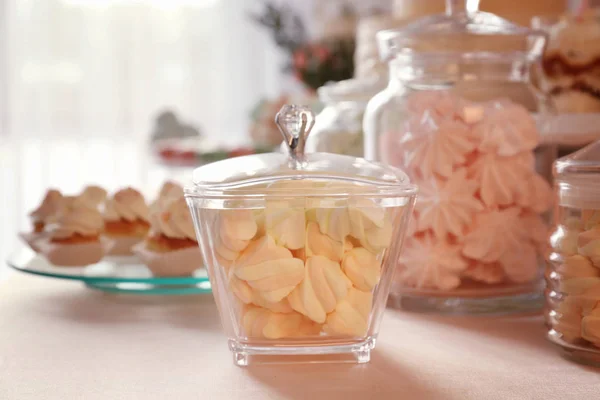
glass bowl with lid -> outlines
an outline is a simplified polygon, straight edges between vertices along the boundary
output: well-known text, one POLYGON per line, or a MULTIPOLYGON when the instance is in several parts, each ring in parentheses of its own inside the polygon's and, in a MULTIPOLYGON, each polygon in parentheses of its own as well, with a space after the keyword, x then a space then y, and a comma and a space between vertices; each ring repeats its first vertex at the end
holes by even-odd
POLYGON ((416 188, 401 170, 355 157, 322 153, 304 154, 305 140, 314 123, 314 115, 307 107, 291 105, 282 108, 276 120, 288 146, 289 154, 273 153, 234 158, 200 167, 194 171, 193 184, 185 193, 205 260, 222 323, 236 364, 243 366, 253 362, 270 362, 290 355, 284 361, 346 361, 367 362, 377 337, 392 278, 416 195, 416 188))
POLYGON ((401 167, 419 187, 419 196, 415 206, 414 223, 398 266, 391 304, 397 307, 414 311, 456 314, 499 314, 539 310, 543 305, 543 286, 544 246, 549 229, 544 217, 551 205, 552 193, 548 180, 555 148, 540 148, 542 125, 536 117, 552 108, 529 81, 529 68, 541 57, 546 37, 545 33, 516 25, 495 15, 478 10, 478 0, 446 0, 447 12, 418 20, 399 29, 378 32, 381 58, 390 62, 389 85, 369 102, 364 116, 365 158, 401 167), (549 157, 535 157, 548 152, 549 157))
POLYGON ((556 200, 555 225, 550 238, 551 251, 546 272, 546 320, 548 327, 548 338, 562 349, 563 354, 579 361, 600 365, 600 140, 572 154, 557 160, 554 167, 556 200))

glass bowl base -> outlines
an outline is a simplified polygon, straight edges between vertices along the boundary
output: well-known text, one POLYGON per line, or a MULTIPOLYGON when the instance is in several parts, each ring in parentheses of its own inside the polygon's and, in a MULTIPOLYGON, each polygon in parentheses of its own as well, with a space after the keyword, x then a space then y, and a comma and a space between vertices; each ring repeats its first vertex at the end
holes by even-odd
POLYGON ((245 367, 249 365, 266 364, 286 364, 309 363, 356 363, 360 364, 369 362, 371 357, 371 352, 375 345, 376 339, 373 337, 369 337, 362 341, 349 344, 310 346, 301 345, 295 346, 286 345, 284 346, 264 346, 250 345, 233 340, 229 340, 229 347, 233 355, 234 364, 245 367))
POLYGON ((532 292, 490 297, 467 297, 447 295, 448 296, 433 296, 416 293, 391 293, 388 300, 388 307, 405 310, 411 312, 446 314, 447 315, 501 315, 534 313, 542 310, 544 303, 544 298, 542 290, 532 292))
POLYGON ((126 282, 115 283, 93 282, 86 282, 85 286, 89 288, 109 293, 137 294, 140 295, 185 295, 211 293, 211 287, 210 282, 200 282, 196 284, 182 285, 165 285, 144 283, 126 282))
POLYGON ((558 348, 560 353, 564 358, 582 364, 596 367, 600 367, 600 349, 590 345, 576 344, 565 341, 561 338, 561 334, 553 330, 550 330, 547 335, 548 340, 558 348))

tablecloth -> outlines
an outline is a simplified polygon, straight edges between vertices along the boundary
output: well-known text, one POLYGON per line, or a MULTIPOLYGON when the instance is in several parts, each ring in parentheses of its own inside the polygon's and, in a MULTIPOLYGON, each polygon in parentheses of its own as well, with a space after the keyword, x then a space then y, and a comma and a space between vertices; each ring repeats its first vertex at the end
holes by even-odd
POLYGON ((245 368, 234 366, 220 324, 212 296, 160 297, 107 294, 88 289, 76 282, 61 281, 15 273, 0 282, 0 400, 141 399, 311 399, 458 399, 600 399, 600 370, 580 365, 561 358, 544 338, 545 331, 541 316, 504 317, 447 317, 387 310, 376 349, 370 364, 258 365, 245 368))

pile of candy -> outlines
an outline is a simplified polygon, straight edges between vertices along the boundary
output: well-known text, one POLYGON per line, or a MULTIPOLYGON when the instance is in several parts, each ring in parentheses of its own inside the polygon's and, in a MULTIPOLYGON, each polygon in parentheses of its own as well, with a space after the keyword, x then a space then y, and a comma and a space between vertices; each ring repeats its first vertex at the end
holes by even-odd
POLYGON ((561 338, 566 341, 575 343, 584 340, 600 348, 600 210, 580 210, 570 213, 568 208, 562 212, 568 216, 557 228, 551 237, 551 245, 554 251, 551 260, 554 267, 549 276, 549 287, 551 291, 549 301, 551 308, 549 315, 549 322, 553 329, 561 334, 561 338))
POLYGON ((540 215, 550 208, 553 195, 549 184, 535 171, 533 151, 539 140, 536 123, 525 108, 508 100, 502 100, 483 103, 473 103, 444 91, 425 91, 414 93, 408 97, 406 106, 409 117, 397 129, 381 136, 380 151, 384 162, 403 168, 420 190, 414 213, 414 223, 400 261, 398 283, 404 287, 450 290, 457 288, 466 280, 489 284, 530 282, 539 277, 538 256, 545 251, 545 241, 548 230, 540 215))
MULTIPOLYGON (((237 303, 238 323, 246 337, 274 339, 320 335, 351 337, 364 337, 368 331, 374 293, 379 282, 392 236, 394 223, 401 218, 402 207, 384 208, 369 200, 354 202, 345 207, 332 207, 330 199, 307 199, 303 207, 286 200, 267 201, 265 209, 256 210, 216 210, 210 234, 214 243, 213 255, 219 267, 218 278, 226 285, 230 301, 237 303)), ((294 190, 294 184, 289 182, 277 182, 289 189, 294 190)))

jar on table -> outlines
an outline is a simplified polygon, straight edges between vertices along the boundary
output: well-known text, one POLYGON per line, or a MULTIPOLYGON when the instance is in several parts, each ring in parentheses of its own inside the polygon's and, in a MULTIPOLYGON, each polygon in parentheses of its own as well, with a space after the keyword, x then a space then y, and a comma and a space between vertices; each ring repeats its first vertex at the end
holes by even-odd
POLYGON ((546 319, 549 329, 548 336, 550 340, 561 348, 564 354, 577 360, 600 365, 600 140, 568 156, 559 159, 555 164, 555 191, 557 195, 557 205, 555 213, 555 225, 550 240, 552 251, 550 255, 546 275, 547 286, 546 295, 546 319))
POLYGON ((194 187, 186 189, 186 195, 209 274, 221 320, 237 365, 244 365, 256 361, 322 361, 333 354, 336 360, 348 359, 367 363, 377 337, 393 274, 416 194, 416 189, 401 170, 355 157, 324 153, 303 154, 306 137, 314 122, 314 115, 307 107, 285 106, 275 118, 288 146, 288 154, 272 153, 234 158, 203 166, 194 171, 194 187), (268 357, 296 355, 301 358, 268 357))
POLYGON ((419 187, 419 193, 405 248, 399 261, 391 296, 391 305, 411 310, 451 313, 503 313, 540 309, 543 304, 543 261, 548 228, 543 215, 551 208, 552 194, 550 185, 536 169, 534 152, 540 141, 539 129, 534 116, 545 112, 548 105, 529 81, 529 67, 541 56, 546 34, 515 25, 494 15, 476 10, 477 2, 449 0, 447 13, 425 18, 398 30, 381 31, 378 35, 381 57, 390 61, 390 79, 387 87, 369 102, 364 120, 366 158, 401 167, 419 187))
POLYGON ((365 109, 369 100, 385 86, 385 81, 375 78, 373 79, 354 79, 328 84, 318 89, 319 100, 325 105, 322 111, 318 114, 313 131, 306 141, 306 153, 319 152, 325 152, 360 157, 364 157, 363 145, 364 139, 362 122, 365 109))

